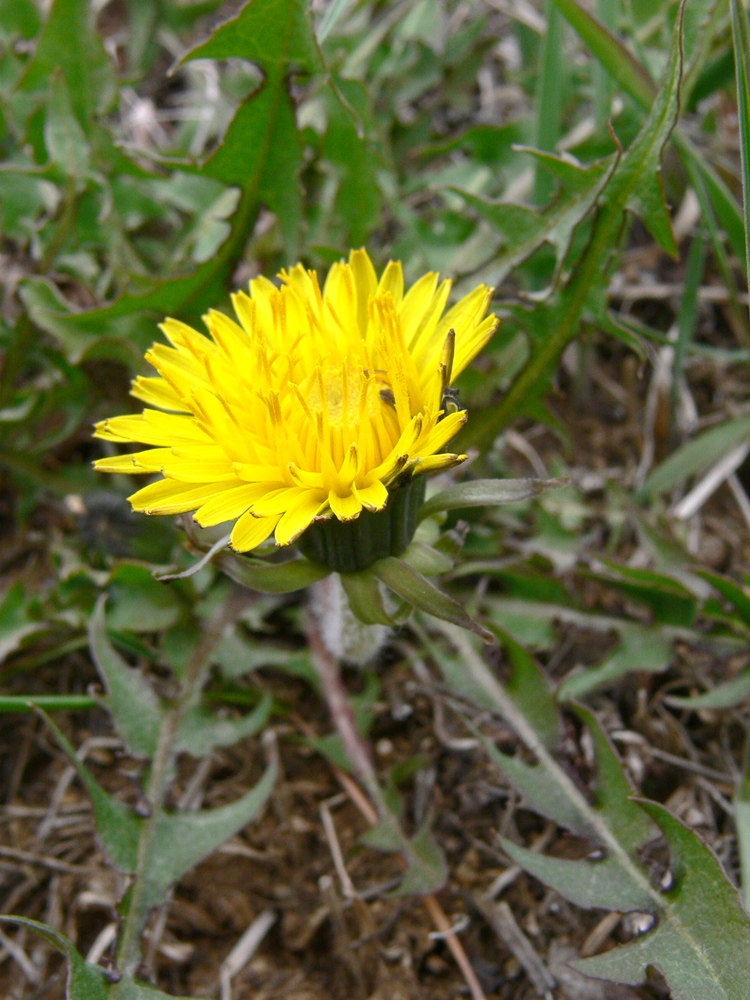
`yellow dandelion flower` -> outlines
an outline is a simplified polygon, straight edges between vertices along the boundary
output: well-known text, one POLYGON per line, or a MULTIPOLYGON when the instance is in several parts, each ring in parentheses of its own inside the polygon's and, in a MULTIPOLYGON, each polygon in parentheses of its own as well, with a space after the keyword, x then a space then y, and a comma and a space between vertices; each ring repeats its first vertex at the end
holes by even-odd
POLYGON ((115 417, 96 424, 96 436, 114 442, 139 442, 148 449, 95 462, 96 469, 109 472, 161 474, 162 478, 129 497, 134 511, 168 515, 191 511, 201 527, 235 520, 230 542, 236 551, 250 551, 274 534, 277 545, 288 545, 321 518, 350 523, 364 512, 381 512, 397 489, 413 477, 455 464, 465 457, 441 452, 465 421, 465 413, 447 404, 446 388, 488 341, 495 327, 495 315, 486 316, 491 292, 482 285, 444 312, 452 283, 430 272, 405 292, 401 263, 390 261, 379 280, 367 252, 362 248, 332 267, 322 291, 316 273, 298 265, 280 274, 280 288, 262 276, 250 282, 250 295, 240 291, 232 297, 237 322, 212 309, 204 319, 211 339, 172 318, 160 326, 172 346, 157 344, 145 355, 159 376, 135 378, 131 394, 149 405, 141 414, 115 417))

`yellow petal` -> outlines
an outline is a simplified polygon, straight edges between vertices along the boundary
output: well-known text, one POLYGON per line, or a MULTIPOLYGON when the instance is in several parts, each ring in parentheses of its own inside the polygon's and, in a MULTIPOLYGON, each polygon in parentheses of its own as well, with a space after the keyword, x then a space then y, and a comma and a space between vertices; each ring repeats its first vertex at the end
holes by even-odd
POLYGON ((209 440, 196 423, 192 416, 162 413, 154 410, 146 410, 140 415, 132 415, 110 418, 97 424, 95 430, 95 436, 112 441, 126 443, 139 442, 144 444, 170 446, 178 444, 206 444, 209 440))
POLYGON ((169 410, 186 412, 187 408, 183 400, 168 383, 160 377, 151 377, 139 376, 132 382, 131 395, 147 403, 169 410))
POLYGON ((399 311, 404 337, 407 343, 411 341, 433 299, 437 286, 438 274, 431 272, 422 277, 413 285, 404 298, 399 311))
POLYGON ((252 550, 266 540, 272 533, 279 519, 278 517, 256 518, 248 511, 240 517, 233 529, 231 537, 231 545, 236 551, 243 552, 252 550))
POLYGON ((376 511, 382 509, 386 505, 388 498, 388 492, 386 488, 379 479, 369 485, 364 487, 353 486, 353 492, 362 505, 372 511, 376 511))
POLYGON ((244 484, 218 493, 196 510, 194 518, 200 526, 207 527, 238 518, 257 500, 265 494, 267 488, 264 484, 244 484))
POLYGON ((349 521, 358 517, 362 509, 362 503, 354 493, 341 496, 332 490, 328 495, 328 503, 331 509, 337 518, 342 521, 349 521))
POLYGON ((424 443, 420 444, 420 457, 436 453, 466 424, 467 416, 466 411, 458 411, 448 415, 435 424, 434 428, 430 431, 424 443))
POLYGON ((356 290, 358 328, 362 337, 366 336, 368 325, 368 305, 370 297, 375 293, 377 286, 377 275, 365 248, 351 251, 349 261, 353 273, 356 290))
POLYGON ((165 461, 173 455, 171 448, 155 448, 123 455, 99 459, 94 462, 94 468, 100 471, 115 473, 160 472, 165 461))
POLYGON ((253 504, 253 511, 258 516, 280 516, 288 511, 300 498, 308 495, 311 491, 307 489, 298 487, 286 487, 281 489, 267 490, 266 495, 253 504))
POLYGON ((311 524, 313 519, 325 509, 326 503, 320 501, 318 492, 306 491, 292 503, 279 522, 276 528, 276 540, 278 545, 286 545, 292 542, 311 524))
POLYGON ((128 498, 134 510, 152 514, 175 514, 194 510, 219 492, 215 483, 205 483, 200 485, 179 483, 172 480, 164 479, 143 488, 128 498))
POLYGON ((414 470, 414 474, 427 474, 452 468, 466 460, 467 455, 443 453, 424 457, 418 459, 414 470))
POLYGON ((396 306, 400 306, 403 298, 404 279, 402 266, 400 262, 391 261, 387 265, 380 280, 377 290, 377 294, 381 294, 390 293, 396 306))
POLYGON ((463 336, 459 344, 458 340, 453 370, 453 379, 455 379, 487 344, 497 328, 497 320, 495 315, 491 314, 477 327, 469 333, 463 336))

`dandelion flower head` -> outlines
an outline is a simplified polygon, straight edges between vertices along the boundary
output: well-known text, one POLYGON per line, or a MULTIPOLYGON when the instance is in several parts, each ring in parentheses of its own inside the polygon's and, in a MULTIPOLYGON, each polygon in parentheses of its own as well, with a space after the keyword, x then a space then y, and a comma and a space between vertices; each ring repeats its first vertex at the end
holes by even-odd
POLYGON ((96 436, 112 442, 138 442, 148 449, 96 461, 96 469, 109 472, 162 474, 160 478, 129 497, 134 511, 167 515, 192 511, 201 527, 235 520, 230 542, 236 551, 250 551, 274 534, 277 545, 290 544, 316 520, 334 517, 343 522, 386 507, 390 490, 413 476, 452 466, 465 457, 441 451, 466 420, 465 412, 447 405, 446 388, 488 341, 496 325, 495 315, 486 315, 491 293, 483 284, 445 312, 452 282, 427 273, 405 293, 401 263, 389 262, 379 279, 367 252, 362 248, 332 267, 321 291, 316 273, 299 265, 281 273, 279 288, 263 276, 250 281, 250 295, 241 291, 232 296, 237 322, 212 309, 204 319, 211 338, 172 318, 160 326, 171 346, 156 344, 145 356, 159 376, 135 378, 131 394, 148 405, 141 414, 110 418, 96 425, 96 436))

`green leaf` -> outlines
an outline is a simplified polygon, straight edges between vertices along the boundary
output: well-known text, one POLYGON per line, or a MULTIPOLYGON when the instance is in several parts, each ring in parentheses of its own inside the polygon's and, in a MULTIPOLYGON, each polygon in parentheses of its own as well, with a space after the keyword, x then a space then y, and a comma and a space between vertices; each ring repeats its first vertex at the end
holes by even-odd
POLYGON ((669 695, 664 698, 665 703, 676 708, 696 711, 702 709, 719 709, 735 707, 745 702, 750 694, 750 670, 745 670, 736 677, 714 687, 702 694, 690 697, 669 695))
POLYGON ((125 630, 138 633, 164 630, 171 627, 183 618, 186 611, 177 589, 155 580, 150 567, 137 563, 124 561, 117 564, 111 574, 108 587, 111 602, 109 616, 109 628, 114 631, 125 630))
POLYGON ((16 651, 27 637, 48 628, 43 622, 29 620, 27 603, 22 582, 18 581, 10 587, 0 602, 0 664, 11 654, 16 651))
POLYGON ((488 642, 494 642, 494 635, 472 619, 460 604, 438 589, 427 579, 401 559, 392 556, 375 562, 371 568, 372 573, 399 596, 413 606, 432 615, 451 622, 476 633, 488 642))
POLYGON ((650 964, 661 970, 676 1000, 745 1000, 750 966, 750 920, 715 857, 702 841, 658 804, 632 799, 632 789, 607 738, 590 712, 582 707, 575 708, 594 740, 596 766, 593 803, 541 742, 533 726, 493 677, 467 637, 456 629, 444 629, 461 656, 466 670, 495 703, 495 711, 510 724, 537 762, 532 765, 492 750, 491 755, 518 785, 531 806, 577 832, 586 832, 602 856, 577 861, 544 857, 512 843, 503 845, 516 861, 570 899, 583 905, 620 911, 631 908, 654 916, 654 928, 634 941, 597 957, 574 963, 584 973, 634 985, 643 982, 650 964), (664 832, 672 854, 671 885, 663 892, 653 884, 650 872, 640 859, 640 849, 653 838, 653 822, 664 832))
POLYGON ((183 716, 175 738, 175 750, 186 752, 197 758, 203 757, 216 747, 230 746, 261 731, 269 720, 273 703, 272 697, 267 693, 252 712, 238 719, 218 717, 204 705, 196 705, 183 716))
POLYGON ((745 588, 738 585, 728 578, 706 570, 698 571, 698 575, 712 585, 733 607, 744 625, 750 628, 750 596, 745 588))
POLYGON ((71 711, 84 710, 96 707, 99 703, 94 697, 83 695, 0 695, 0 712, 30 712, 38 708, 46 712, 55 711, 71 711))
POLYGON ((0 0, 0 38, 9 40, 18 37, 29 39, 35 38, 39 31, 40 25, 39 13, 33 0, 0 0))
POLYGON ((386 608, 381 584, 369 569, 360 572, 340 574, 340 578, 352 612, 362 623, 370 625, 380 624, 388 626, 396 626, 406 620, 411 610, 408 605, 395 612, 389 612, 386 608))
POLYGON ((406 863, 407 868, 403 879, 392 895, 397 897, 411 895, 428 895, 438 891, 445 885, 449 874, 444 855, 431 833, 429 821, 426 821, 412 838, 407 838, 401 829, 396 814, 389 814, 363 834, 359 839, 362 844, 387 853, 401 853, 406 863))
POLYGON ((331 571, 326 567, 303 558, 293 559, 280 563, 272 563, 223 551, 215 557, 213 564, 233 580, 245 587, 265 593, 288 593, 303 589, 315 582, 329 575, 331 571))
POLYGON ((550 681, 530 653, 507 633, 497 628, 491 628, 510 660, 511 672, 506 685, 506 691, 513 702, 533 724, 536 731, 546 746, 553 747, 557 745, 561 737, 561 728, 550 681))
POLYGON ((737 0, 730 0, 732 19, 732 26, 736 73, 738 114, 740 138, 739 142, 741 157, 744 219, 745 233, 745 254, 746 276, 750 287, 750 95, 750 29, 746 8, 737 0))
POLYGON ((79 124, 87 135, 90 131, 94 114, 104 109, 114 95, 114 71, 101 39, 94 29, 94 14, 89 0, 54 0, 48 14, 33 55, 18 85, 19 90, 28 93, 46 87, 59 69, 69 89, 72 106, 79 124))
POLYGON ((631 942, 595 957, 571 962, 573 966, 588 975, 633 985, 644 983, 649 965, 659 969, 665 977, 674 1000, 745 1000, 750 972, 750 922, 736 890, 728 881, 717 858, 696 834, 659 804, 645 801, 638 803, 664 833, 671 852, 671 885, 661 896, 661 913, 654 929, 631 942), (707 932, 709 928, 721 928, 720 933, 707 932))
POLYGON ((595 205, 608 180, 616 159, 616 154, 585 167, 578 164, 570 157, 560 158, 524 147, 517 147, 520 151, 530 153, 546 166, 555 161, 563 162, 570 170, 556 170, 558 176, 563 175, 565 190, 542 210, 509 202, 491 200, 459 188, 451 188, 504 238, 505 249, 492 263, 493 282, 498 286, 509 273, 545 243, 551 244, 555 250, 559 268, 570 247, 575 230, 595 205))
POLYGON ((239 799, 222 807, 191 813, 159 813, 155 818, 154 831, 146 870, 143 906, 146 911, 159 904, 168 890, 184 875, 255 818, 267 801, 275 785, 277 774, 275 766, 270 766, 256 786, 239 799))
POLYGON ((54 74, 51 82, 44 128, 45 142, 50 160, 56 164, 67 174, 75 178, 83 178, 90 168, 89 160, 90 152, 83 129, 73 113, 69 89, 63 75, 59 71, 54 74))
POLYGON ((698 602, 695 594, 673 577, 650 570, 622 565, 610 560, 601 559, 597 561, 595 571, 582 570, 581 575, 597 580, 619 591, 630 599, 646 606, 652 614, 654 623, 690 627, 693 623, 697 612, 698 602))
POLYGON ((408 841, 408 849, 405 853, 407 868, 405 876, 393 895, 397 896, 418 895, 429 895, 438 891, 444 886, 448 878, 449 872, 443 852, 431 833, 428 822, 425 822, 413 838, 408 841))
POLYGON ((570 484, 568 479, 488 479, 459 483, 429 498, 421 507, 418 514, 420 521, 439 512, 463 508, 491 506, 521 502, 538 496, 549 489, 562 488, 570 484))
POLYGON ((426 576, 434 576, 449 572, 454 566, 454 561, 449 557, 431 546, 419 541, 413 540, 400 558, 418 572, 426 576))
POLYGON ((256 63, 265 75, 260 88, 243 101, 218 148, 202 166, 201 172, 231 185, 255 189, 255 197, 279 215, 288 249, 294 253, 298 242, 301 219, 301 197, 297 176, 302 164, 302 144, 296 126, 293 104, 287 90, 287 77, 294 68, 310 73, 322 68, 306 5, 302 0, 250 0, 235 17, 216 27, 209 39, 190 50, 181 60, 242 58, 256 63))
MULTIPOLYGON (((630 873, 607 857, 589 862, 559 858, 540 854, 514 844, 506 838, 499 838, 503 849, 512 859, 526 871, 573 903, 583 908, 612 909, 616 900, 616 909, 623 912, 648 911, 652 903, 651 897, 645 886, 634 881, 630 873)), ((517 783, 514 773, 503 767, 512 783, 517 783)))
POLYGON ((582 314, 589 308, 599 313, 610 258, 622 231, 623 214, 628 208, 649 212, 645 224, 650 226, 655 236, 674 248, 674 239, 659 185, 661 155, 677 119, 682 65, 681 29, 683 20, 681 14, 675 24, 667 67, 661 88, 653 101, 649 115, 635 140, 620 159, 601 195, 589 242, 571 269, 569 279, 556 297, 554 307, 537 311, 529 319, 529 325, 541 334, 528 361, 501 401, 462 431, 455 446, 464 450, 471 446, 494 439, 500 429, 534 405, 546 388, 564 348, 577 334, 582 314))
POLYGON ((96 829, 104 850, 110 861, 120 872, 129 873, 135 871, 140 833, 143 822, 131 809, 105 792, 78 758, 71 744, 51 719, 45 715, 45 720, 80 777, 92 801, 96 823, 96 829))
MULTIPOLYGON (((181 997, 166 993, 147 984, 133 979, 128 973, 111 986, 107 995, 107 1000, 200 1000, 200 998, 192 997, 181 997)), ((81 998, 81 1000, 88 1000, 88 998, 81 998)))
POLYGON ((13 923, 28 928, 65 956, 67 965, 66 1000, 108 1000, 111 996, 109 990, 111 983, 103 969, 86 962, 69 939, 65 935, 46 924, 22 916, 0 915, 0 923, 13 923))
POLYGON ((704 471, 734 447, 750 438, 750 414, 725 422, 704 432, 688 442, 672 454, 654 470, 646 480, 637 498, 640 503, 660 493, 669 491, 689 477, 704 471))
POLYGON ((656 88, 648 72, 639 60, 592 14, 576 0, 551 0, 569 22, 598 59, 619 84, 645 108, 650 107, 655 96, 656 88))
POLYGON ((105 701, 111 713, 119 734, 133 757, 151 759, 155 753, 159 730, 164 714, 157 696, 148 680, 138 671, 130 667, 119 655, 109 642, 104 609, 107 595, 102 595, 97 602, 89 623, 89 640, 92 657, 104 684, 107 694, 105 701))

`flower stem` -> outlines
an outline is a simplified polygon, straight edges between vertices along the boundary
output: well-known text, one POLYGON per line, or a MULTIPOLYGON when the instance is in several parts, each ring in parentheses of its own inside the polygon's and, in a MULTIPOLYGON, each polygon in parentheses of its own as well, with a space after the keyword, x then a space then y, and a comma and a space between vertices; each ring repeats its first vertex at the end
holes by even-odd
POLYGON ((338 659, 331 653, 322 638, 315 616, 311 614, 308 620, 308 637, 315 667, 322 686, 323 694, 334 725, 357 778, 365 788, 381 820, 391 815, 378 781, 368 745, 359 732, 351 703, 342 680, 338 659))

